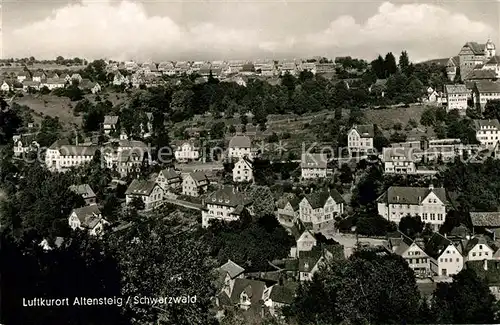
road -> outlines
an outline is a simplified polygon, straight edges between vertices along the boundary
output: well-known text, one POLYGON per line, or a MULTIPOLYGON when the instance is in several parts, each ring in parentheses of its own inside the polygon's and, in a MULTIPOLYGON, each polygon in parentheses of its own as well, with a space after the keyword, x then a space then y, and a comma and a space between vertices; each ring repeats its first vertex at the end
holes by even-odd
POLYGON ((192 172, 196 170, 223 170, 223 166, 221 162, 213 162, 209 163, 202 163, 182 164, 175 164, 175 169, 179 170, 183 172, 192 172))
MULTIPOLYGON (((325 236, 325 237, 333 239, 339 243, 344 246, 344 253, 347 259, 353 252, 354 247, 355 248, 358 241, 355 235, 338 233, 333 230, 329 230, 331 231, 322 232, 325 236)), ((359 243, 367 243, 373 246, 383 245, 386 241, 382 239, 371 238, 359 237, 359 243)))
POLYGON ((197 210, 201 210, 203 205, 199 204, 186 201, 168 198, 164 198, 164 202, 187 208, 197 210))

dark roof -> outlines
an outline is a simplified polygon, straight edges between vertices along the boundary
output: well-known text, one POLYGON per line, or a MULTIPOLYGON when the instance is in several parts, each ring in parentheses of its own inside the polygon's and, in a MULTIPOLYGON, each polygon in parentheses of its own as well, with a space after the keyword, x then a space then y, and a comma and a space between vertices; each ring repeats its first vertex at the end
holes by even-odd
POLYGON ((475 227, 487 227, 496 228, 500 227, 500 212, 470 212, 470 216, 472 225, 475 227))
POLYGON ((420 293, 421 297, 423 297, 423 298, 431 296, 435 290, 437 286, 437 283, 432 281, 428 281, 430 282, 417 282, 417 287, 420 293))
POLYGON ((465 80, 473 80, 492 79, 497 79, 496 74, 494 70, 484 69, 473 69, 465 78, 465 80))
POLYGON ((492 57, 486 62, 486 65, 496 65, 500 64, 500 56, 497 55, 492 57))
POLYGON ((192 179, 196 182, 198 183, 199 182, 207 181, 208 183, 208 179, 207 177, 203 171, 197 171, 189 174, 192 179))
POLYGON ((237 278, 235 280, 230 300, 235 304, 240 302, 240 296, 242 292, 246 293, 252 305, 257 305, 261 299, 262 301, 264 291, 266 288, 265 282, 256 280, 247 279, 243 279, 237 278))
POLYGON ((269 298, 274 302, 276 302, 286 304, 291 304, 293 301, 295 297, 298 284, 297 284, 293 282, 288 282, 283 285, 277 285, 273 286, 271 290, 270 296, 269 298))
POLYGON ((438 233, 434 233, 426 245, 424 250, 427 255, 435 259, 439 257, 443 251, 444 250, 450 245, 453 243, 448 239, 438 233))
POLYGON ((486 44, 480 44, 476 42, 467 42, 464 46, 468 47, 472 50, 474 54, 479 55, 484 55, 485 45, 486 44))
POLYGON ((234 207, 234 208, 239 206, 244 207, 251 205, 253 203, 252 200, 243 193, 238 191, 232 186, 224 186, 224 187, 216 191, 209 194, 206 200, 206 204, 213 204, 225 206, 234 207))
POLYGON ((432 192, 445 204, 447 203, 446 192, 445 188, 436 188, 414 187, 405 187, 391 186, 377 201, 382 202, 389 204, 407 204, 418 205, 432 192))
POLYGON ((292 193, 285 193, 284 196, 279 199, 276 204, 277 208, 281 208, 279 209, 285 208, 285 207, 289 202, 292 206, 292 207, 294 210, 298 210, 299 204, 301 200, 294 194, 292 193))
POLYGON ((81 195, 84 199, 96 197, 96 195, 88 184, 82 184, 80 185, 74 185, 70 186, 70 190, 74 192, 79 195, 81 195))
POLYGON ((323 256, 323 249, 320 247, 316 246, 310 251, 304 251, 300 252, 299 259, 299 271, 302 272, 310 272, 323 256))
POLYGON ((82 226, 90 229, 94 228, 100 219, 102 219, 101 213, 97 205, 88 205, 90 206, 86 206, 79 208, 73 210, 73 211, 76 215, 80 221, 82 226))
POLYGON ((483 120, 475 119, 474 121, 474 125, 477 131, 478 130, 482 128, 495 128, 500 129, 500 124, 498 120, 496 119, 483 120))
POLYGON ((318 209, 316 208, 324 207, 325 204, 330 197, 332 197, 334 201, 338 204, 346 202, 344 200, 338 191, 334 189, 328 191, 313 192, 313 193, 304 196, 309 203, 313 209, 318 209))
POLYGON ((230 260, 227 261, 229 262, 227 262, 218 269, 222 270, 224 272, 228 273, 231 278, 234 279, 245 271, 245 269, 237 264, 230 260))
POLYGON ((355 129, 359 133, 362 138, 373 138, 375 134, 375 129, 373 124, 369 124, 371 125, 353 125, 352 129, 355 129))
POLYGON ((162 172, 164 178, 168 180, 179 179, 181 179, 180 175, 173 169, 172 168, 168 168, 161 171, 161 174, 162 172))
POLYGON ((117 124, 118 120, 118 116, 111 116, 107 115, 104 118, 104 120, 103 124, 110 124, 112 125, 117 124))
POLYGON ((480 236, 477 236, 473 238, 469 240, 468 240, 463 250, 463 255, 467 255, 476 245, 480 244, 487 245, 489 246, 484 237, 480 236))
POLYGON ((93 156, 98 149, 98 147, 94 146, 87 146, 67 145, 61 145, 63 146, 59 147, 59 151, 61 156, 93 156))
POLYGON ((229 148, 250 148, 251 146, 251 141, 249 137, 242 135, 237 135, 232 137, 229 143, 229 148))
MULTIPOLYGON (((480 80, 475 83, 477 91, 480 93, 500 93, 500 83, 487 80, 480 80)), ((495 74, 494 71, 493 74, 495 74)))
POLYGON ((457 84, 455 85, 445 85, 445 93, 450 94, 464 94, 469 92, 464 84, 457 84))
POLYGON ((325 154, 321 154, 304 153, 301 157, 301 168, 327 168, 327 164, 328 160, 326 155, 325 154))
POLYGON ((69 141, 66 139, 57 139, 49 148, 49 149, 56 150, 63 146, 68 145, 69 145, 69 141))
POLYGON ((127 195, 138 195, 149 196, 157 184, 155 182, 143 180, 135 179, 131 182, 125 193, 127 195))

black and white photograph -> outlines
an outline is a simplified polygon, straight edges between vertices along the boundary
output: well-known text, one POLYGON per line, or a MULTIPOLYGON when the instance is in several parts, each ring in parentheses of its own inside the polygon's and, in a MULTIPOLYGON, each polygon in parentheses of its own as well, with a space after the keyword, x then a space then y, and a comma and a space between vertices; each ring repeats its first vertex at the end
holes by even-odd
POLYGON ((500 324, 500 0, 310 0, 4 0, 0 2, 0 325, 309 325, 500 324))

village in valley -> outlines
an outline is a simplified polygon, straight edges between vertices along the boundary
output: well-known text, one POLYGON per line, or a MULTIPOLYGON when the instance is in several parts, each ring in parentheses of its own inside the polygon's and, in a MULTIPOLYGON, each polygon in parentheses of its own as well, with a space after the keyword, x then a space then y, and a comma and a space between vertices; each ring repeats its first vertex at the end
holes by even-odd
POLYGON ((413 63, 407 52, 382 54, 370 62, 349 57, 291 60, 148 62, 71 59, 40 61, 35 58, 0 60, 2 102, 1 109, 0 214, 3 252, 1 264, 12 264, 1 274, 8 306, 12 324, 31 324, 35 319, 51 318, 55 322, 83 317, 84 323, 151 324, 280 324, 495 323, 500 295, 500 141, 500 58, 491 39, 483 43, 468 41, 450 58, 413 63), (129 306, 106 310, 76 310, 75 316, 50 314, 50 308, 25 310, 17 304, 21 297, 64 296, 96 297, 197 295, 199 306, 129 306))

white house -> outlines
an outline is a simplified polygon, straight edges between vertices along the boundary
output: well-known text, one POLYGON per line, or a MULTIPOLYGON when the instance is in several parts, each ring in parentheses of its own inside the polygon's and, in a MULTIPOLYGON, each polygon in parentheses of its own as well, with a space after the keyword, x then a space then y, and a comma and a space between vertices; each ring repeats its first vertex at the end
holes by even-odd
POLYGON ((79 73, 75 73, 71 75, 71 80, 74 81, 81 82, 83 78, 81 76, 79 73))
POLYGON ((13 138, 14 146, 13 148, 14 156, 18 157, 24 154, 25 153, 38 150, 40 146, 36 140, 36 134, 24 134, 22 135, 14 135, 13 138))
POLYGON ((492 249, 483 236, 477 236, 468 240, 462 253, 464 257, 464 262, 471 261, 478 261, 494 259, 494 255, 495 251, 492 249))
POLYGON ((74 209, 70 215, 69 220, 69 225, 73 230, 78 229, 87 229, 91 235, 96 236, 102 234, 104 229, 104 225, 109 224, 102 216, 101 212, 97 206, 98 205, 90 205, 75 209, 74 209))
POLYGON ((475 81, 473 91, 474 104, 483 111, 488 101, 500 99, 500 82, 496 82, 488 80, 475 81))
POLYGON ((233 176, 233 181, 236 182, 249 182, 253 181, 253 167, 252 163, 248 158, 244 157, 241 157, 235 164, 232 172, 233 176))
POLYGON ((412 174, 416 172, 416 167, 415 162, 419 154, 421 154, 421 150, 416 148, 395 147, 391 148, 383 148, 383 154, 382 156, 384 165, 384 169, 385 173, 402 174, 412 174))
POLYGON ((314 235, 310 230, 299 227, 297 223, 292 227, 292 233, 296 239, 296 245, 290 249, 290 257, 295 258, 299 258, 301 252, 308 252, 312 250, 317 245, 317 241, 314 235))
POLYGON ((112 84, 116 86, 127 85, 128 85, 129 81, 128 77, 123 76, 119 71, 117 71, 114 76, 112 84))
POLYGON ((327 175, 327 162, 328 162, 326 154, 318 154, 304 153, 301 157, 301 175, 302 179, 310 179, 325 178, 327 175))
POLYGON ((243 193, 236 190, 236 188, 232 186, 224 186, 224 187, 210 194, 202 204, 203 205, 202 216, 202 227, 208 227, 210 220, 234 221, 239 219, 242 212, 246 209, 250 214, 253 201, 243 193))
POLYGON ((64 88, 66 84, 66 80, 65 79, 53 78, 46 78, 40 85, 40 87, 45 87, 50 90, 52 90, 60 88, 64 88))
POLYGON ((311 281, 315 273, 319 271, 320 268, 325 262, 333 257, 333 254, 328 250, 319 246, 315 246, 311 251, 302 251, 300 254, 298 259, 299 263, 299 281, 311 281))
POLYGON ((300 199, 295 195, 293 194, 288 197, 281 198, 276 204, 277 210, 276 214, 279 222, 284 225, 290 227, 295 223, 299 215, 299 209, 300 199))
POLYGON ((134 179, 127 189, 125 193, 126 197, 126 204, 129 205, 134 198, 140 198, 144 203, 144 210, 149 211, 159 206, 163 200, 163 189, 159 185, 154 182, 144 180, 134 179))
POLYGON ((272 286, 270 290, 271 290, 268 301, 267 299, 264 304, 267 306, 270 314, 275 317, 281 317, 283 307, 291 305, 293 303, 296 296, 297 286, 296 282, 291 281, 287 281, 283 285, 279 284, 272 286))
POLYGON ((251 159, 252 159, 251 145, 251 141, 249 137, 242 135, 237 135, 232 137, 229 143, 228 150, 228 158, 234 158, 238 159, 246 156, 251 159))
POLYGON ((313 230, 319 230, 325 227, 334 225, 336 216, 340 216, 344 211, 344 204, 345 202, 341 195, 335 190, 328 191, 314 192, 305 196, 299 204, 299 219, 306 224, 311 224, 313 230))
POLYGON ((107 135, 111 134, 110 133, 115 131, 117 126, 119 117, 117 116, 112 116, 106 115, 104 118, 103 126, 104 132, 107 135))
POLYGON ((7 92, 13 89, 13 86, 11 82, 4 80, 1 85, 0 88, 1 91, 7 92))
POLYGON ((445 188, 434 188, 432 185, 427 188, 423 187, 405 187, 391 186, 377 199, 379 215, 390 221, 399 223, 402 217, 409 216, 419 216, 424 223, 429 223, 436 230, 445 222, 447 206, 447 200, 445 188))
POLYGON ((200 155, 199 151, 195 146, 193 142, 187 141, 180 146, 175 149, 174 153, 175 159, 180 162, 186 162, 195 160, 199 159, 200 155))
POLYGON ((45 159, 45 163, 47 167, 51 170, 58 171, 64 171, 91 161, 99 147, 93 146, 86 146, 70 145, 62 144, 61 145, 62 141, 57 141, 47 149, 45 159))
POLYGON ((449 276, 457 274, 463 269, 464 263, 464 259, 462 255, 453 243, 453 242, 436 232, 430 239, 426 245, 424 250, 430 258, 430 268, 432 273, 439 276, 449 276))
POLYGON ((17 74, 17 81, 21 83, 30 78, 31 78, 30 73, 27 71, 22 71, 17 74))
POLYGON ((476 132, 476 137, 479 142, 484 146, 493 149, 496 145, 499 139, 500 131, 500 123, 496 118, 491 120, 474 120, 474 125, 476 132))
POLYGON ((454 85, 445 85, 445 93, 447 101, 447 106, 446 111, 448 112, 452 110, 458 110, 460 115, 465 115, 467 107, 467 100, 469 92, 465 85, 461 84, 454 85))
POLYGON ((30 89, 39 90, 40 90, 41 86, 41 83, 36 81, 29 80, 25 80, 22 82, 23 90, 24 92, 28 92, 30 89))
POLYGON ((171 188, 176 189, 181 187, 182 185, 182 179, 181 177, 175 170, 171 169, 163 169, 165 170, 161 170, 155 180, 158 185, 165 191, 166 191, 171 188))
POLYGON ((32 80, 38 82, 42 82, 47 79, 47 75, 42 71, 38 71, 33 74, 32 80))
POLYGON ((207 176, 201 171, 191 173, 187 174, 183 179, 182 186, 182 194, 190 196, 197 197, 201 194, 207 191, 209 183, 207 176))
POLYGON ((367 153, 373 151, 374 146, 373 145, 373 141, 375 134, 375 125, 353 125, 353 126, 348 133, 348 148, 350 152, 354 152, 367 153))
POLYGON ((399 256, 403 257, 408 264, 410 268, 414 271, 417 276, 425 277, 431 275, 430 264, 430 258, 424 250, 424 245, 423 240, 417 238, 415 241, 400 232, 401 238, 398 238, 397 243, 391 247, 392 252, 399 256))
POLYGON ((91 90, 92 94, 96 94, 100 92, 102 89, 101 85, 99 83, 95 82, 92 87, 91 90))

